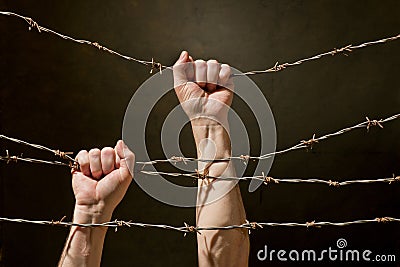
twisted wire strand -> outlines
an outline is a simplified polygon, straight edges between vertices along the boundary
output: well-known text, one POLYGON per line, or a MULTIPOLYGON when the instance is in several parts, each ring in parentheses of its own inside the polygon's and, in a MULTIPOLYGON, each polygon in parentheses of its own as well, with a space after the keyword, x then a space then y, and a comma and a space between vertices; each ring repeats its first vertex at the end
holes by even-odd
POLYGON ((400 182, 400 176, 393 175, 393 177, 389 178, 363 179, 357 179, 341 181, 316 178, 310 178, 306 179, 300 178, 287 178, 283 179, 279 178, 274 178, 269 176, 263 175, 254 176, 234 177, 218 177, 207 175, 200 175, 197 173, 175 173, 152 171, 147 171, 141 170, 137 172, 139 173, 152 176, 164 175, 174 177, 186 177, 201 180, 207 179, 230 180, 238 181, 257 180, 262 181, 265 185, 274 184, 280 184, 285 183, 292 184, 307 183, 320 184, 324 184, 335 187, 357 184, 387 183, 391 184, 396 182, 400 182))
MULTIPOLYGON (((172 177, 183 177, 201 180, 208 179, 230 180, 243 181, 251 180, 253 179, 262 181, 265 185, 274 184, 284 184, 282 183, 295 184, 304 183, 323 184, 335 187, 358 184, 386 183, 391 184, 396 182, 400 182, 400 176, 395 176, 393 173, 393 177, 389 178, 363 179, 358 179, 342 181, 321 179, 317 178, 310 178, 306 179, 300 178, 287 178, 283 179, 262 175, 255 176, 233 177, 218 177, 207 175, 199 175, 199 172, 193 173, 177 173, 165 172, 153 171, 139 170, 134 173, 139 173, 145 175, 153 176, 164 175, 172 177)), ((7 156, 0 156, 0 161, 5 161, 8 165, 8 163, 12 162, 16 163, 20 161, 23 162, 64 166, 71 168, 71 164, 66 163, 57 161, 50 161, 38 159, 29 158, 25 158, 18 156, 13 156, 9 155, 7 150, 7 156)))
POLYGON ((243 229, 266 229, 266 227, 304 227, 308 228, 312 227, 316 228, 320 228, 324 226, 335 226, 340 227, 354 225, 373 223, 379 223, 400 222, 400 219, 391 217, 378 217, 374 219, 366 219, 342 222, 331 222, 323 221, 319 222, 313 221, 303 223, 295 222, 286 222, 282 223, 276 222, 247 222, 239 225, 217 226, 205 227, 191 226, 186 223, 182 226, 175 226, 163 224, 156 224, 142 223, 129 221, 117 220, 101 223, 91 223, 85 224, 69 222, 64 222, 65 216, 60 220, 56 221, 18 219, 12 218, 0 217, 0 222, 19 223, 24 223, 40 225, 55 226, 62 226, 66 227, 70 226, 87 227, 107 227, 112 228, 116 231, 121 227, 126 227, 155 228, 166 230, 171 230, 187 233, 196 233, 201 234, 201 231, 220 230, 243 229))
MULTIPOLYGON (((29 25, 29 30, 36 28, 40 34, 40 32, 46 32, 57 36, 63 39, 72 41, 81 44, 90 45, 104 51, 129 61, 133 61, 151 67, 150 74, 154 71, 158 71, 162 72, 163 69, 172 68, 155 61, 153 60, 147 61, 134 58, 115 51, 99 44, 100 43, 81 39, 76 39, 72 37, 41 26, 35 21, 32 18, 20 15, 13 12, 0 11, 0 15, 12 16, 25 20, 29 25)), ((271 73, 281 71, 289 67, 297 66, 307 62, 317 60, 327 56, 333 56, 337 54, 344 54, 346 55, 354 50, 368 47, 374 45, 386 43, 390 41, 394 41, 400 39, 400 34, 398 34, 393 36, 373 41, 369 41, 356 45, 347 45, 338 49, 336 48, 330 51, 321 53, 310 57, 298 60, 294 62, 287 62, 280 65, 277 61, 274 66, 264 70, 256 70, 231 75, 234 76, 242 76, 262 74, 271 73)))
MULTIPOLYGON (((329 133, 320 137, 316 138, 314 133, 312 138, 308 140, 302 140, 297 144, 289 148, 274 152, 272 152, 259 156, 251 156, 247 155, 235 156, 223 159, 219 159, 216 161, 242 160, 245 165, 250 160, 262 160, 270 158, 273 156, 282 154, 303 148, 309 148, 323 140, 333 137, 341 135, 355 129, 362 128, 367 128, 367 132, 373 126, 379 127, 383 129, 383 124, 390 121, 400 118, 400 114, 396 114, 387 118, 378 120, 372 120, 366 117, 366 121, 357 124, 353 126, 342 129, 332 133, 329 133)), ((0 139, 3 139, 49 152, 69 160, 69 164, 56 161, 48 161, 14 156, 10 156, 7 150, 7 156, 0 156, 0 160, 10 162, 25 161, 23 162, 39 163, 68 166, 74 168, 78 168, 79 167, 78 163, 69 155, 69 152, 64 152, 46 147, 42 145, 33 144, 28 142, 0 134, 0 139)), ((192 178, 206 178, 223 179, 217 177, 213 177, 206 175, 200 175, 199 172, 193 173, 175 173, 161 172, 147 171, 143 169, 146 165, 151 165, 159 163, 170 163, 177 164, 178 162, 201 161, 211 162, 216 160, 189 158, 173 156, 172 158, 166 159, 154 160, 145 162, 141 161, 135 163, 143 166, 139 172, 144 174, 151 175, 185 176, 192 178)), ((341 182, 333 181, 330 182, 318 179, 277 179, 271 178, 278 183, 295 183, 299 182, 316 183, 327 183, 335 185, 339 183, 339 185, 346 185, 360 181, 360 183, 366 183, 390 181, 392 180, 369 180, 357 180, 341 182)), ((236 179, 240 180, 257 179, 266 181, 266 178, 263 174, 262 176, 231 178, 223 178, 225 179, 236 179)), ((395 179, 393 178, 383 178, 386 179, 395 179)))
POLYGON ((38 159, 28 158, 24 158, 20 156, 12 156, 8 155, 6 156, 0 156, 0 161, 5 161, 7 164, 11 162, 15 162, 15 163, 20 161, 23 162, 33 163, 42 164, 47 164, 51 165, 64 166, 71 167, 71 165, 63 162, 57 161, 50 161, 38 159))
MULTIPOLYGON (((10 137, 0 134, 0 139, 2 139, 10 141, 19 144, 31 147, 37 149, 52 153, 60 158, 68 160, 70 164, 66 164, 67 166, 71 166, 71 163, 72 163, 77 166, 78 162, 73 159, 73 158, 69 155, 74 153, 72 152, 64 152, 60 150, 56 149, 52 149, 42 145, 30 143, 29 142, 10 137)), ((39 160, 29 159, 32 161, 28 161, 28 159, 22 159, 22 157, 18 157, 23 161, 31 162, 36 161, 38 161, 34 163, 40 163, 39 160)), ((5 158, 9 161, 14 159, 10 159, 9 154, 7 157, 3 157, 1 158, 5 158)), ((45 161, 41 162, 45 164, 45 161)))
MULTIPOLYGON (((400 113, 384 119, 376 120, 377 119, 372 120, 366 117, 366 121, 357 124, 353 126, 349 127, 330 133, 324 135, 316 138, 314 133, 312 138, 308 140, 302 140, 297 144, 291 147, 281 150, 273 152, 268 153, 260 156, 250 156, 248 155, 234 156, 222 159, 218 159, 217 161, 221 161, 240 160, 246 163, 250 160, 263 160, 268 159, 276 155, 283 154, 295 150, 306 148, 312 148, 312 146, 326 139, 341 135, 355 129, 362 128, 366 128, 368 132, 371 127, 376 126, 383 129, 383 124, 390 121, 400 118, 400 113)), ((215 161, 208 159, 201 159, 172 156, 171 158, 167 159, 162 159, 147 161, 138 161, 137 164, 145 166, 148 165, 153 165, 159 163, 171 163, 175 164, 179 162, 199 161, 206 162, 215 161)))
POLYGON ((288 62, 280 64, 276 61, 275 65, 267 69, 263 70, 250 71, 243 73, 234 74, 234 76, 245 76, 261 74, 277 72, 281 71, 289 67, 297 66, 303 63, 320 59, 327 56, 333 56, 337 54, 342 54, 346 55, 354 50, 363 48, 374 45, 386 43, 387 42, 396 40, 400 38, 400 34, 374 41, 365 42, 358 45, 347 45, 338 49, 336 48, 330 51, 321 53, 310 57, 298 60, 294 62, 288 63, 288 62))
POLYGON ((37 29, 38 33, 44 32, 55 35, 63 39, 75 42, 80 44, 84 44, 92 46, 109 53, 129 61, 133 61, 151 67, 150 73, 153 73, 154 70, 158 70, 161 72, 167 66, 163 66, 161 63, 155 62, 153 58, 151 61, 147 61, 138 59, 122 54, 104 46, 99 44, 100 43, 81 39, 76 39, 70 36, 62 34, 53 30, 41 26, 35 21, 32 18, 24 16, 11 12, 0 11, 1 15, 13 16, 24 20, 29 24, 29 31, 33 28, 37 29))
MULTIPOLYGON (((389 217, 341 222, 317 222, 313 221, 304 223, 290 222, 285 223, 263 222, 249 222, 239 225, 234 225, 214 227, 204 227, 190 226, 186 223, 179 227, 161 224, 151 224, 117 220, 112 221, 99 224, 80 224, 69 222, 64 222, 63 219, 56 221, 43 221, 0 217, 0 222, 26 223, 44 225, 77 226, 84 227, 110 227, 116 230, 120 227, 132 227, 155 228, 178 231, 186 233, 193 232, 201 234, 200 231, 213 230, 225 230, 242 228, 247 229, 254 229, 266 227, 275 227, 279 226, 290 227, 311 227, 334 226, 346 226, 358 224, 396 222, 400 222, 398 218, 389 217)), ((101 45, 97 42, 78 39, 62 34, 50 29, 41 26, 31 18, 27 17, 11 12, 0 11, 1 15, 13 16, 25 20, 29 25, 29 30, 35 28, 40 32, 44 32, 55 35, 63 39, 72 41, 81 44, 91 45, 99 49, 122 58, 129 61, 133 61, 147 66, 151 66, 151 73, 155 70, 160 70, 169 68, 153 60, 146 61, 127 56, 101 45)), ((371 126, 378 126, 383 128, 382 124, 389 121, 399 118, 400 114, 396 114, 388 118, 379 120, 369 120, 347 128, 316 138, 315 135, 309 140, 304 140, 292 147, 279 151, 270 153, 256 157, 252 156, 243 156, 226 158, 221 160, 239 159, 244 161, 252 159, 257 160, 266 159, 276 155, 303 148, 308 148, 322 140, 345 133, 353 129, 366 127, 368 131, 371 126)), ((400 38, 400 34, 394 36, 355 45, 349 45, 290 63, 276 64, 272 67, 268 69, 259 71, 251 71, 239 74, 234 74, 234 76, 252 75, 276 72, 281 71, 289 67, 297 66, 303 63, 342 53, 345 54, 357 49, 363 48, 396 40, 400 38)), ((335 186, 348 185, 356 183, 394 182, 400 180, 399 176, 391 178, 374 179, 366 180, 355 180, 339 182, 329 180, 329 181, 318 179, 278 179, 262 176, 231 178, 227 179, 249 180, 247 179, 262 179, 265 184, 274 183, 322 183, 335 186)), ((8 155, 4 157, 0 156, 1 161, 12 162, 21 161, 35 163, 40 163, 65 166, 71 167, 71 162, 77 162, 65 152, 51 149, 41 145, 32 144, 27 142, 1 135, 0 138, 26 145, 39 149, 54 153, 64 159, 69 159, 69 164, 57 161, 49 161, 8 155)), ((145 165, 163 162, 175 163, 189 161, 210 161, 212 160, 178 157, 164 160, 155 160, 147 162, 139 162, 139 164, 145 165)), ((185 174, 177 173, 148 172, 141 169, 141 173, 152 175, 165 174, 173 176, 187 176, 193 178, 200 178, 198 173, 185 174)))

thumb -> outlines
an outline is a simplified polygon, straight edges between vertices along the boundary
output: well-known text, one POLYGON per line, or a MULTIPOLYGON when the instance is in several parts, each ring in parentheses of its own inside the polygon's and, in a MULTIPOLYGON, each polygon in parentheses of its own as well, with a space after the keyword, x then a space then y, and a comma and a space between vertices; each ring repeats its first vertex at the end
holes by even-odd
POLYGON ((175 88, 187 82, 187 78, 186 71, 187 64, 184 64, 190 62, 189 55, 187 51, 182 51, 179 58, 178 59, 174 65, 173 68, 174 86, 175 88))
POLYGON ((181 52, 180 56, 176 62, 175 65, 180 64, 181 64, 185 63, 189 61, 189 56, 188 52, 184 50, 184 51, 181 52))
POLYGON ((129 175, 133 178, 135 160, 135 156, 134 154, 128 147, 124 142, 123 140, 119 140, 116 145, 115 148, 116 153, 119 159, 119 163, 121 171, 129 171, 126 173, 123 174, 125 175, 129 175))

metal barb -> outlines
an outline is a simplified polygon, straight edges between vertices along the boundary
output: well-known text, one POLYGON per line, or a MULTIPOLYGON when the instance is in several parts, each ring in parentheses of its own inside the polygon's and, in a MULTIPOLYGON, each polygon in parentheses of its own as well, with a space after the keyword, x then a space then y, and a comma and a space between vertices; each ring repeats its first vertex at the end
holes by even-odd
MULTIPOLYGON (((156 70, 162 72, 163 69, 171 68, 154 61, 154 59, 147 61, 134 58, 117 52, 99 44, 100 43, 81 39, 76 39, 72 37, 41 26, 30 17, 23 16, 13 12, 0 11, 0 15, 13 16, 25 20, 29 25, 29 31, 33 28, 37 29, 39 33, 44 32, 57 36, 65 40, 69 40, 76 43, 90 45, 106 52, 112 54, 129 61, 133 61, 151 67, 150 73, 152 73, 156 70)), ((374 45, 386 43, 386 42, 398 40, 400 38, 400 34, 398 34, 393 36, 373 41, 365 42, 358 45, 348 45, 338 49, 334 48, 333 50, 316 55, 289 63, 289 62, 281 64, 275 63, 274 66, 264 70, 256 70, 243 73, 234 74, 231 76, 242 76, 253 75, 277 72, 281 71, 289 67, 297 66, 305 62, 317 60, 329 55, 332 56, 341 53, 347 56, 347 52, 351 52, 357 49, 359 49, 374 45)))
POLYGON ((194 233, 201 234, 202 231, 219 230, 244 229, 250 230, 253 229, 268 229, 265 227, 304 227, 308 228, 312 227, 316 228, 320 228, 324 226, 332 226, 339 227, 362 224, 377 223, 399 223, 400 219, 391 217, 378 217, 374 219, 367 219, 342 222, 319 222, 313 221, 304 223, 290 222, 250 222, 246 220, 245 223, 238 225, 216 226, 206 227, 199 227, 191 226, 186 223, 182 226, 176 226, 161 224, 151 224, 128 221, 117 220, 101 223, 91 223, 83 224, 71 222, 65 222, 64 217, 60 220, 56 221, 17 219, 12 218, 0 217, 0 222, 21 223, 25 223, 41 225, 58 226, 100 227, 107 227, 117 229, 121 227, 128 227, 155 228, 183 232, 185 236, 189 233, 194 233))

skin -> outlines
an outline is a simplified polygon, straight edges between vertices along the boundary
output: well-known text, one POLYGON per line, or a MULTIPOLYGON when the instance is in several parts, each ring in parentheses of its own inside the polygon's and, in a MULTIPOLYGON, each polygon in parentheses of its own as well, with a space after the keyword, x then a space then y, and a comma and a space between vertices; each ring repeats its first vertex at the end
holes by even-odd
MULTIPOLYGON (((200 60, 194 61, 187 52, 183 51, 173 68, 175 89, 176 94, 183 108, 190 119, 197 150, 198 158, 211 160, 231 157, 231 148, 227 115, 233 98, 233 83, 230 76, 231 70, 227 64, 220 64, 215 60, 204 61, 200 60)), ((115 208, 121 201, 132 179, 135 156, 120 139, 114 148, 93 149, 88 152, 84 150, 79 152, 76 158, 81 168, 72 172, 72 185, 76 201, 73 223, 100 223, 110 221, 115 208)), ((239 188, 237 184, 232 181, 205 179, 198 181, 196 217, 198 227, 223 226, 244 223, 246 216, 239 188)), ((244 229, 204 231, 197 235, 198 247, 198 266, 248 266, 249 246, 248 232, 244 229)), ((88 228, 72 226, 67 241, 59 262, 59 267, 72 266, 100 266, 102 251, 107 228, 103 227, 88 228)), ((198 167, 199 173, 217 177, 232 177, 236 175, 234 168, 230 161, 212 162, 199 162, 198 167)))
MULTIPOLYGON (((186 51, 183 51, 174 66, 174 75, 175 91, 183 108, 191 120, 192 129, 197 149, 198 159, 222 159, 231 156, 231 147, 229 135, 229 126, 227 116, 233 97, 233 85, 230 66, 224 64, 220 64, 215 60, 210 60, 206 62, 202 60, 193 60, 186 51)), ((198 191, 196 215, 197 224, 199 227, 222 226, 245 223, 246 216, 239 188, 233 181, 215 181, 208 179, 198 181, 198 191)), ((199 266, 248 266, 249 240, 247 231, 243 229, 235 229, 227 231, 220 230, 210 231, 203 231, 201 235, 197 235, 198 247, 198 258, 199 266)), ((211 176, 218 177, 235 177, 235 170, 230 161, 208 163, 199 161, 198 168, 203 173, 207 173, 211 176)))
MULTIPOLYGON (((76 201, 75 206, 73 223, 100 223, 110 221, 114 210, 125 194, 128 187, 132 180, 132 176, 135 156, 121 140, 116 143, 115 148, 106 147, 101 150, 97 149, 93 149, 88 152, 84 150, 80 151, 76 158, 80 165, 80 171, 72 171, 72 185, 76 201)), ((103 227, 89 228, 73 226, 71 230, 61 257, 58 266, 100 266, 102 251, 107 228, 103 227)))

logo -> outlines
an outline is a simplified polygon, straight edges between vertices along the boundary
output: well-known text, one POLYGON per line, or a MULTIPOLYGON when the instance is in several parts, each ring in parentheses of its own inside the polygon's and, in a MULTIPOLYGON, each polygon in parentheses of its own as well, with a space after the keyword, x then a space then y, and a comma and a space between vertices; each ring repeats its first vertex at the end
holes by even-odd
POLYGON ((305 262, 325 261, 336 262, 336 261, 345 262, 396 262, 396 254, 374 254, 373 251, 367 249, 363 250, 359 249, 345 249, 347 246, 347 240, 343 238, 339 238, 336 243, 336 248, 330 246, 326 249, 318 250, 311 249, 299 250, 294 249, 290 250, 280 249, 281 250, 270 249, 266 244, 263 249, 262 249, 257 252, 257 259, 260 261, 282 261, 305 262))

